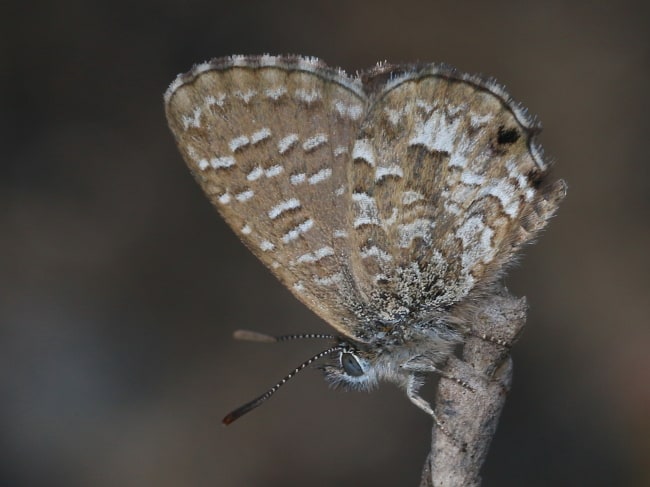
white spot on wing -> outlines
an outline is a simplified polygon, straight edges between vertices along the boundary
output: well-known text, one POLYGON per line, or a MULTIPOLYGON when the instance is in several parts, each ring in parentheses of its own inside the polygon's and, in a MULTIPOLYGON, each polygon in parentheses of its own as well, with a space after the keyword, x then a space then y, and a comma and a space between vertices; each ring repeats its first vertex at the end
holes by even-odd
POLYGON ((201 126, 200 119, 202 110, 200 107, 196 107, 191 116, 182 115, 182 120, 183 126, 186 131, 189 127, 193 127, 198 128, 201 126))
POLYGON ((250 171, 246 177, 248 181, 254 181, 258 179, 262 176, 264 172, 262 168, 258 166, 254 168, 254 169, 250 171))
POLYGON ((429 219, 417 219, 410 223, 398 225, 399 241, 399 248, 409 248, 413 240, 417 238, 421 238, 427 243, 431 243, 431 235, 430 230, 435 225, 429 219))
POLYGON ((290 199, 282 202, 272 208, 268 213, 268 215, 272 220, 277 218, 283 213, 290 210, 300 208, 301 204, 299 200, 295 198, 290 199))
POLYGON ((415 103, 416 106, 421 109, 426 113, 429 114, 435 107, 436 106, 432 104, 425 100, 424 99, 418 98, 415 103))
POLYGON ((276 88, 269 88, 264 91, 264 94, 269 98, 274 99, 272 100, 277 100, 282 96, 287 93, 287 88, 283 86, 280 86, 276 88))
POLYGON ((205 101, 206 106, 209 108, 216 105, 216 106, 223 107, 226 96, 226 94, 224 93, 219 93, 216 97, 212 95, 210 95, 206 96, 205 101))
POLYGON ((352 159, 354 160, 359 159, 363 160, 373 167, 375 166, 375 160, 374 151, 372 145, 368 140, 364 139, 356 140, 352 152, 352 159))
POLYGON ((388 232, 390 228, 395 222, 399 213, 399 210, 395 207, 392 208, 391 216, 388 218, 383 220, 382 225, 382 229, 383 227, 386 232, 388 232))
POLYGON ((403 172, 402 168, 396 165, 385 167, 377 167, 375 173, 375 180, 376 182, 380 181, 384 178, 390 176, 402 178, 403 176, 403 172))
POLYGON ((292 133, 281 139, 278 143, 278 150, 281 155, 287 152, 290 148, 296 144, 299 139, 298 134, 292 133))
POLYGON ((460 215, 462 211, 460 207, 456 204, 455 203, 446 201, 444 204, 445 210, 449 213, 455 216, 456 216, 460 215))
POLYGON ((374 257, 378 260, 384 262, 388 262, 392 261, 392 256, 388 253, 380 249, 376 246, 372 246, 370 247, 366 247, 360 250, 360 256, 365 259, 365 258, 374 257))
POLYGON ((254 192, 253 191, 249 189, 239 193, 234 197, 240 202, 244 202, 249 200, 254 196, 254 192))
POLYGON ((456 148, 451 152, 448 165, 452 167, 466 168, 468 164, 469 160, 469 152, 473 149, 473 145, 472 141, 461 132, 460 137, 457 141, 456 148))
POLYGON ((480 174, 472 173, 468 171, 463 171, 460 179, 461 183, 468 185, 481 185, 485 182, 486 178, 480 174))
POLYGON ((305 290, 304 286, 301 280, 293 284, 293 289, 298 292, 301 293, 305 290))
POLYGON ((286 244, 298 238, 301 234, 305 233, 313 227, 314 223, 312 219, 309 218, 285 234, 282 238, 283 242, 286 244))
POLYGON ((267 178, 271 178, 276 176, 280 174, 284 171, 283 167, 279 165, 274 165, 265 170, 265 175, 267 178))
POLYGON ((227 204, 231 201, 231 197, 229 193, 225 193, 218 197, 219 204, 220 203, 224 205, 227 204))
POLYGON ((488 185, 481 189, 480 196, 490 195, 499 199, 501 205, 506 214, 511 217, 515 216, 519 209, 518 195, 516 189, 513 185, 502 179, 491 179, 488 185))
POLYGON ((470 114, 470 123, 472 127, 476 129, 480 128, 485 125, 493 118, 493 114, 486 114, 482 115, 474 114, 470 114))
POLYGON ((315 284, 323 286, 328 286, 340 283, 343 279, 343 275, 340 273, 336 273, 322 278, 318 276, 313 276, 313 280, 315 284))
POLYGON ((356 104, 352 104, 346 103, 340 100, 336 100, 334 104, 335 108, 340 116, 354 120, 359 119, 362 114, 363 110, 363 106, 356 104))
POLYGON ((508 170, 508 176, 516 181, 519 189, 524 189, 524 196, 527 201, 531 201, 535 194, 534 188, 531 188, 527 179, 520 171, 513 159, 509 159, 511 160, 506 161, 505 165, 508 170))
POLYGON ((297 185, 302 183, 306 180, 306 176, 303 172, 298 174, 294 174, 290 176, 290 181, 292 185, 297 185))
POLYGON ((326 246, 319 249, 314 252, 304 254, 299 257, 296 261, 298 263, 313 263, 318 261, 328 256, 334 255, 334 251, 330 246, 326 246))
POLYGON ((249 144, 249 142, 250 142, 248 137, 243 135, 238 137, 234 138, 229 142, 229 146, 231 151, 234 152, 243 147, 249 144))
POLYGON ((424 199, 424 196, 420 193, 416 191, 412 191, 408 190, 403 193, 402 198, 402 202, 404 205, 408 205, 420 200, 424 199))
POLYGON ((256 166, 247 176, 247 180, 254 181, 258 179, 263 175, 269 178, 276 176, 283 172, 283 167, 279 165, 275 165, 265 170, 260 167, 261 166, 256 166))
POLYGON ((242 228, 241 230, 242 234, 246 235, 250 235, 252 231, 251 227, 247 224, 245 224, 242 228))
POLYGON ((469 271, 479 262, 489 262, 494 258, 495 249, 492 244, 493 231, 490 227, 486 226, 480 216, 472 216, 465 221, 457 230, 455 236, 461 240, 463 244, 462 263, 464 270, 469 271))
POLYGON ((430 118, 422 125, 417 128, 414 136, 409 141, 409 146, 422 145, 430 151, 446 152, 450 154, 453 152, 456 143, 455 141, 459 131, 461 119, 457 118, 449 121, 443 111, 438 110, 433 112, 430 118))
POLYGON ((308 178, 308 181, 310 185, 314 185, 326 180, 332 175, 332 170, 329 168, 324 168, 319 171, 308 178))
POLYGON ((267 240, 265 240, 260 243, 260 247, 262 251, 271 251, 275 249, 275 248, 274 244, 267 240))
POLYGON ((399 123, 401 118, 405 115, 405 111, 404 109, 398 110, 392 109, 386 106, 385 111, 389 121, 393 126, 397 126, 399 123))
POLYGON ((251 134, 250 140, 252 144, 255 144, 268 138, 271 136, 271 132, 269 128, 263 128, 251 134))
POLYGON ((248 104, 253 97, 257 94, 257 91, 250 89, 244 92, 242 91, 237 91, 233 94, 237 97, 240 98, 244 101, 244 103, 248 104))
POLYGON ((463 111, 467 111, 467 104, 465 103, 461 103, 457 105, 454 105, 453 103, 446 106, 447 113, 452 117, 456 116, 459 113, 463 111))
POLYGON ((306 103, 310 104, 320 99, 321 95, 317 90, 313 89, 309 91, 302 89, 297 89, 295 93, 297 99, 306 103))
POLYGON ((227 168, 235 165, 236 161, 234 157, 230 156, 220 157, 214 158, 210 160, 210 164, 214 169, 223 168, 227 168))
POLYGON ((327 134, 321 133, 307 139, 302 146, 305 151, 309 151, 313 150, 326 143, 328 139, 327 134))
POLYGON ((374 198, 365 193, 353 193, 352 198, 357 204, 358 213, 357 216, 353 222, 353 227, 357 228, 363 225, 379 225, 380 223, 378 211, 374 198))

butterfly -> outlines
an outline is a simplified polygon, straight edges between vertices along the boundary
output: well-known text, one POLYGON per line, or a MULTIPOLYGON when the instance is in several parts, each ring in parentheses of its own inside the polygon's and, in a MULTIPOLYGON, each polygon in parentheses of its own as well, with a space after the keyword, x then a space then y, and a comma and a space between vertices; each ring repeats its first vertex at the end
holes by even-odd
POLYGON ((566 193, 564 180, 550 181, 549 167, 535 138, 541 127, 494 81, 466 74, 442 64, 394 65, 382 63, 353 77, 309 56, 229 56, 201 64, 174 80, 164 96, 167 120, 184 160, 210 201, 243 242, 298 299, 330 325, 337 333, 276 337, 254 332, 236 332, 236 338, 263 341, 311 338, 331 339, 331 345, 298 367, 267 392, 224 417, 226 425, 260 405, 291 377, 317 360, 327 359, 324 373, 331 384, 369 391, 382 380, 397 383, 415 405, 436 418, 431 405, 418 394, 426 373, 435 372, 470 332, 473 312, 494 287, 523 245, 533 240, 553 216, 566 193))

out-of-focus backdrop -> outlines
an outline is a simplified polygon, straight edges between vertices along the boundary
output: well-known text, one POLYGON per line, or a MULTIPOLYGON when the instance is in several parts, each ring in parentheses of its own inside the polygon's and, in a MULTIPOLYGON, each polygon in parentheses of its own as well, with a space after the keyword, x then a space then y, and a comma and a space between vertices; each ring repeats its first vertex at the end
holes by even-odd
POLYGON ((307 343, 269 345, 233 342, 231 332, 240 326, 273 333, 329 330, 327 326, 296 301, 243 246, 220 219, 192 179, 176 149, 164 118, 162 94, 176 74, 205 59, 237 53, 297 53, 316 56, 352 72, 380 61, 444 61, 463 70, 497 77, 546 127, 540 141, 556 163, 556 175, 569 181, 569 195, 546 232, 506 280, 511 291, 529 298, 530 312, 525 334, 514 350, 515 382, 484 470, 484 486, 650 485, 650 328, 649 323, 650 175, 649 134, 650 26, 648 2, 480 1, 271 1, 99 2, 64 0, 57 2, 13 2, 2 7, 0 55, 0 138, 3 150, 0 167, 0 484, 7 486, 247 486, 416 486, 428 449, 430 420, 390 384, 372 394, 331 392, 315 371, 306 371, 260 409, 226 429, 219 424, 224 413, 262 391, 322 345, 307 343))

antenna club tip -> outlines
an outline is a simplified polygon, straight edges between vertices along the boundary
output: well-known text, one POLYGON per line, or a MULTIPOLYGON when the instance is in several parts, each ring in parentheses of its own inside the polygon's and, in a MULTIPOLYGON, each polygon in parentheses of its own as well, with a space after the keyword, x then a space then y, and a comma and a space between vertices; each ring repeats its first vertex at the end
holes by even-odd
POLYGON ((233 338, 238 340, 258 342, 264 342, 268 343, 277 342, 277 338, 273 336, 266 334, 258 332, 247 330, 236 330, 233 334, 233 338))
POLYGON ((226 426, 230 425, 236 420, 261 404, 261 401, 258 399, 242 406, 227 414, 222 420, 222 424, 226 426))
POLYGON ((297 374, 317 360, 334 352, 342 350, 340 346, 336 345, 325 350, 317 354, 301 364, 265 393, 257 398, 243 405, 231 412, 223 418, 222 423, 225 425, 229 425, 237 419, 258 407, 271 397, 279 388, 285 384, 297 374))

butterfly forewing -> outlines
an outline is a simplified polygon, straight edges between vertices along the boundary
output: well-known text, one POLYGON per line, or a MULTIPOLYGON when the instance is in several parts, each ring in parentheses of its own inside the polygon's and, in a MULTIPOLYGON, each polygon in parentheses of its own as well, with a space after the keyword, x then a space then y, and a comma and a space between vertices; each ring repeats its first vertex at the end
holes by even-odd
POLYGON ((211 201, 226 221, 253 252, 298 298, 342 333, 348 333, 354 321, 350 303, 359 301, 349 271, 349 247, 343 244, 347 236, 348 158, 366 107, 366 99, 355 82, 310 60, 269 58, 266 64, 259 58, 232 58, 200 66, 174 83, 168 92, 166 109, 169 123, 186 162, 211 201))

